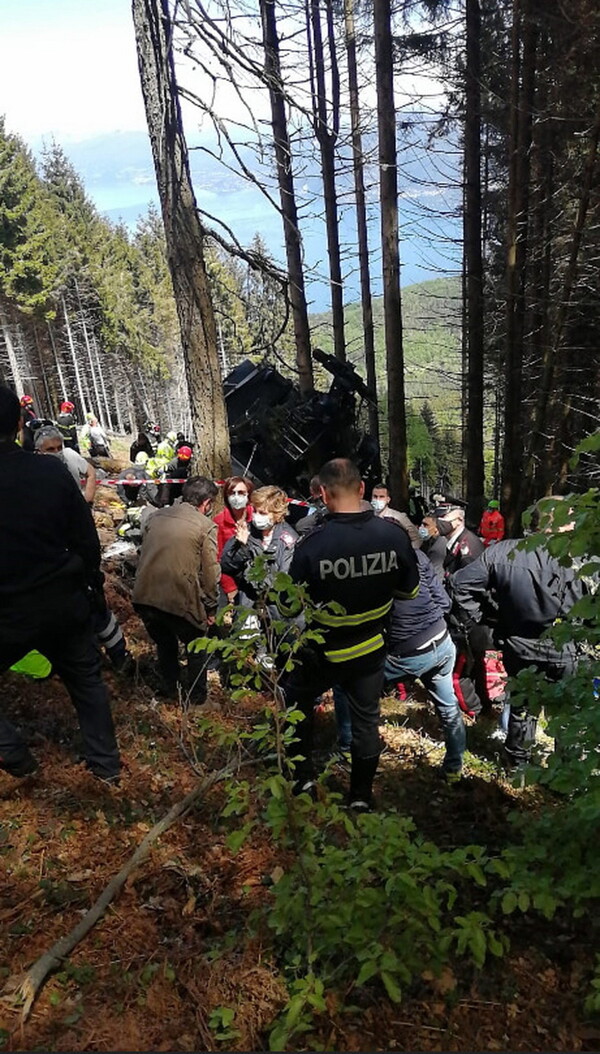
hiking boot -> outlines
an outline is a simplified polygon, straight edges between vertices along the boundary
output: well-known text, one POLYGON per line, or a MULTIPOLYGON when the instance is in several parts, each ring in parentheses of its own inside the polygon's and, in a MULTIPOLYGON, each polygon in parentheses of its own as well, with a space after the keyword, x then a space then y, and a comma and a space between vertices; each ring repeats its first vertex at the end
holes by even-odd
POLYGON ((28 752, 22 759, 16 762, 0 762, 0 769, 6 772, 14 778, 23 778, 34 773, 38 770, 39 765, 35 758, 28 752))
POLYGON ((363 814, 373 812, 373 801, 372 797, 369 801, 358 799, 350 800, 348 803, 348 809, 351 814, 357 816, 363 814))
POLYGON ((463 775, 462 771, 454 772, 456 771, 449 771, 442 769, 442 776, 446 784, 450 786, 457 786, 461 784, 463 780, 463 775))
POLYGON ((307 794, 308 796, 313 802, 317 800, 317 785, 314 779, 308 779, 303 781, 299 780, 294 782, 292 792, 294 797, 297 797, 303 794, 307 794))

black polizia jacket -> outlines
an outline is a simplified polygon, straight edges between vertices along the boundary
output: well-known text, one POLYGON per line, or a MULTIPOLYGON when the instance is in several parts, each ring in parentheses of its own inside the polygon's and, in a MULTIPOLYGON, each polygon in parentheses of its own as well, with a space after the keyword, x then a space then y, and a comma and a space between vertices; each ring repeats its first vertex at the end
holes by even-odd
POLYGON ((325 637, 324 651, 326 658, 335 663, 359 659, 383 647, 383 633, 388 623, 392 602, 395 597, 407 599, 417 595, 419 584, 419 575, 416 557, 407 533, 398 523, 375 516, 372 509, 353 513, 334 513, 301 540, 296 548, 289 572, 294 581, 307 584, 310 597, 315 604, 334 601, 343 606, 344 612, 319 613, 317 619, 325 637))

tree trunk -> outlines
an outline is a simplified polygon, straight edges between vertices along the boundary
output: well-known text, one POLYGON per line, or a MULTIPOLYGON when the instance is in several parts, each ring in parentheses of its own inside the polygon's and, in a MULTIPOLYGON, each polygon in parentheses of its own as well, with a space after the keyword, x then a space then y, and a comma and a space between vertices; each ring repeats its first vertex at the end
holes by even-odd
MULTIPOLYGON (((50 342, 52 349, 57 372, 62 400, 66 400, 68 396, 59 356, 57 352, 53 331, 50 323, 48 320, 47 326, 50 342)), ((83 407, 81 407, 81 413, 83 413, 83 407)))
POLYGON ((204 237, 195 201, 177 91, 168 0, 132 0, 132 5, 142 89, 164 223, 168 260, 177 308, 193 419, 197 470, 220 479, 230 473, 230 455, 228 425, 218 359, 215 321, 204 262, 204 237))
POLYGON ((76 276, 73 279, 77 300, 80 324, 86 350, 92 389, 94 394, 94 411, 102 427, 106 429, 108 424, 105 418, 104 410, 100 396, 100 390, 87 327, 78 282, 76 276))
POLYGON ((6 348, 9 365, 13 380, 15 390, 18 395, 22 395, 24 392, 23 381, 13 340, 10 322, 4 306, 0 303, 0 327, 6 348))
POLYGON ((85 395, 75 347, 73 337, 72 330, 64 296, 61 299, 68 341, 71 353, 77 387, 84 418, 88 410, 89 402, 85 395))
POLYGON ((503 466, 503 503, 508 536, 519 534, 522 506, 523 462, 523 369, 525 335, 527 248, 532 112, 535 86, 536 46, 536 29, 528 10, 528 0, 514 0, 512 42, 511 103, 508 210, 507 225, 508 235, 507 270, 506 384, 503 466))
POLYGON ((470 521, 478 524, 484 505, 483 405, 484 329, 482 234, 481 155, 481 60, 480 48, 481 20, 479 0, 466 0, 466 56, 465 89, 464 169, 465 189, 463 226, 464 236, 466 323, 466 353, 468 373, 466 419, 466 496, 468 505, 467 514, 470 521))
POLYGON ((303 271, 301 238, 299 229, 293 177, 291 151, 282 85, 279 49, 274 0, 260 0, 263 41, 265 54, 265 75, 268 83, 276 163, 282 215, 284 220, 284 235, 289 282, 289 294, 295 334, 296 358, 300 390, 309 395, 314 389, 310 334, 303 271))
MULTIPOLYGON (((374 330, 371 291, 366 200, 364 177, 364 160, 361 132, 354 13, 354 0, 344 0, 345 34, 348 75, 354 182, 356 206, 358 250, 360 273, 361 296, 365 365, 367 383, 373 394, 374 401, 368 407, 370 435, 376 440, 379 448, 379 426, 377 400, 377 382, 375 356, 374 330)), ((378 476, 381 469, 379 459, 375 471, 378 476)))
POLYGON ((556 475, 565 477, 566 473, 565 463, 573 451, 561 451, 561 425, 571 412, 571 393, 564 390, 564 386, 557 382, 563 364, 564 352, 564 334, 569 315, 580 255, 593 188, 597 185, 597 169, 600 140, 600 111, 591 130, 589 148, 585 162, 581 187, 562 289, 552 333, 552 338, 544 364, 533 438, 541 440, 551 421, 555 432, 547 446, 540 481, 543 493, 548 491, 550 482, 556 475))
MULTIPOLYGON (((338 212, 335 172, 335 145, 337 137, 336 127, 339 121, 339 96, 332 99, 332 120, 329 122, 325 78, 325 64, 321 24, 320 0, 310 0, 307 10, 307 34, 309 53, 314 60, 310 64, 314 133, 320 148, 330 281, 330 293, 335 357, 342 361, 346 360, 344 325, 343 287, 341 268, 338 212)), ((335 53, 335 42, 329 39, 332 60, 335 53)))
POLYGON ((398 234, 396 125, 393 82, 393 57, 390 0, 378 0, 374 5, 374 23, 380 179, 380 195, 385 339, 388 391, 389 479, 393 503, 401 509, 408 508, 408 487, 403 345, 398 234))

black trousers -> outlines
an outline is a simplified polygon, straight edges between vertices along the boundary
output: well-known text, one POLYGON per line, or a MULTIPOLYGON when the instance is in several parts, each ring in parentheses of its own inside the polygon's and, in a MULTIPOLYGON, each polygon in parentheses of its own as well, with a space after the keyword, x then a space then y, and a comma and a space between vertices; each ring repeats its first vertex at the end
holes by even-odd
POLYGON ((300 781, 308 779, 313 773, 311 756, 313 747, 315 699, 334 684, 339 684, 349 699, 352 729, 352 765, 350 794, 351 800, 362 799, 369 800, 381 748, 379 729, 380 701, 384 680, 385 648, 370 655, 342 663, 330 663, 319 650, 309 648, 301 651, 298 664, 282 684, 287 707, 295 707, 304 713, 304 720, 295 725, 295 733, 300 742, 292 747, 293 755, 302 755, 304 761, 296 763, 295 777, 300 781))
MULTIPOLYGON (((4 672, 31 650, 36 649, 46 656, 65 684, 77 713, 83 741, 86 763, 94 774, 101 777, 112 777, 120 772, 120 760, 106 688, 102 680, 100 657, 94 637, 87 597, 82 593, 63 597, 63 605, 54 611, 52 618, 36 618, 35 610, 29 611, 29 620, 32 624, 25 633, 23 619, 17 616, 12 625, 0 625, 0 672, 4 672)), ((27 744, 7 718, 0 716, 0 765, 18 763, 28 755, 27 744)))
MULTIPOLYGON (((179 643, 186 645, 196 638, 207 635, 207 627, 201 629, 182 617, 174 615, 148 605, 134 605, 143 621, 150 636, 156 645, 159 670, 166 689, 175 692, 182 679, 179 658, 179 643)), ((191 703, 202 704, 207 700, 207 656, 202 652, 196 654, 187 652, 187 689, 191 703)))

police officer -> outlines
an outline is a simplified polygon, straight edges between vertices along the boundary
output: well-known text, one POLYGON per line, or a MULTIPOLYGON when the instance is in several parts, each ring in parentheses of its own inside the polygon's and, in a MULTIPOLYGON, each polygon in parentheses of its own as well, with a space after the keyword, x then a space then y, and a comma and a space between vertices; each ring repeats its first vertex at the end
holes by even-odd
POLYGON ((455 506, 439 514, 441 519, 450 524, 452 528, 451 532, 446 541, 446 556, 444 560, 444 568, 446 579, 459 570, 475 560, 482 554, 484 547, 477 535, 465 526, 465 513, 463 508, 455 506))
MULTIPOLYGON (((486 600, 490 593, 498 608, 495 637, 502 650, 504 665, 509 676, 516 676, 521 669, 533 665, 552 682, 574 671, 577 660, 572 645, 559 650, 550 639, 539 640, 542 635, 556 620, 565 616, 585 591, 585 586, 573 567, 564 567, 542 546, 530 551, 524 550, 518 540, 503 540, 485 549, 482 556, 457 573, 451 583, 453 599, 468 626, 480 623, 486 600)), ((505 748, 510 768, 529 761, 537 725, 536 718, 523 706, 511 706, 505 748)))
POLYGON ((343 613, 316 612, 325 643, 304 649, 301 660, 283 684, 287 705, 300 708, 306 716, 296 727, 300 744, 291 748, 304 757, 295 770, 297 792, 313 792, 311 756, 315 698, 331 685, 340 684, 349 698, 352 727, 352 761, 349 806, 358 812, 370 809, 372 786, 380 755, 379 704, 384 675, 385 649, 384 635, 394 598, 409 599, 419 592, 419 574, 415 555, 407 534, 399 526, 375 515, 372 509, 363 507, 364 484, 357 467, 349 460, 340 458, 327 462, 319 472, 321 494, 329 513, 327 519, 297 543, 289 572, 294 582, 306 583, 311 600, 317 605, 334 601, 343 607, 343 613))

